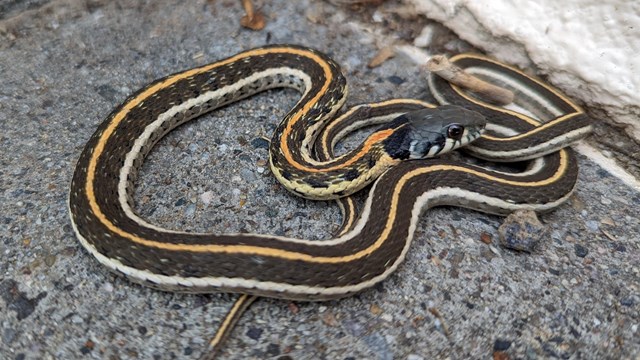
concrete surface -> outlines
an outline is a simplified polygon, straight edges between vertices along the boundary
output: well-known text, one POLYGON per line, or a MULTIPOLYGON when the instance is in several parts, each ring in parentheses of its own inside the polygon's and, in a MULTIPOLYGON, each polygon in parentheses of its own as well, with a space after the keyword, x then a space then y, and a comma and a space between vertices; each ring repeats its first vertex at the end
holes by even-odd
MULTIPOLYGON (((162 75, 225 57, 239 51, 267 43, 298 43, 322 49, 343 65, 351 87, 350 104, 396 97, 429 98, 418 69, 399 56, 369 70, 365 65, 376 53, 377 29, 398 23, 393 36, 408 41, 417 36, 426 21, 392 14, 377 15, 372 23, 370 10, 341 8, 322 2, 264 2, 267 27, 258 33, 240 28, 241 7, 234 1, 115 1, 0 1, 0 132, 0 359, 166 359, 198 357, 235 296, 226 294, 186 295, 161 292, 135 285, 108 272, 83 250, 73 234, 66 209, 67 191, 74 164, 84 144, 105 115, 135 89, 162 75)), ((531 255, 499 248, 497 234, 502 218, 455 208, 430 209, 423 217, 406 262, 382 285, 345 300, 320 303, 298 303, 261 299, 243 317, 221 355, 231 359, 337 359, 528 358, 637 358, 640 353, 638 338, 640 290, 639 219, 640 195, 581 155, 579 188, 570 202, 541 219, 551 233, 531 255)), ((305 201, 291 196, 270 176, 263 140, 298 97, 294 91, 270 91, 183 126, 162 140, 144 165, 136 194, 137 210, 150 221, 171 228, 224 232, 253 231, 319 239, 329 237, 340 221, 338 208, 331 203, 305 201)), ((456 53, 470 47, 439 27, 431 49, 456 53)))

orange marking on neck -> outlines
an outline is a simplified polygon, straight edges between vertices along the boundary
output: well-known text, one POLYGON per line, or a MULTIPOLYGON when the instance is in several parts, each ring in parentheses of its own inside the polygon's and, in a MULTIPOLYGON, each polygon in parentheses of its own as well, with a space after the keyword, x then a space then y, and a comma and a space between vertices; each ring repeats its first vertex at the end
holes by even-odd
POLYGON ((330 171, 335 170, 346 167, 354 163, 363 157, 376 144, 384 140, 390 136, 394 133, 394 129, 386 129, 374 133, 367 138, 363 145, 361 150, 357 153, 352 156, 346 161, 334 166, 319 168, 306 168, 303 170, 314 173, 330 171))

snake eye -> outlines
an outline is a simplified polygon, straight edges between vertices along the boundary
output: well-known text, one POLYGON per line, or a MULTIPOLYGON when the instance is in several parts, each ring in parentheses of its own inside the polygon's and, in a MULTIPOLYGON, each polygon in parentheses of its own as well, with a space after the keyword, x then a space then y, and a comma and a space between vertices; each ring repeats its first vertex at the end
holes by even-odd
POLYGON ((453 124, 448 127, 447 132, 448 137, 454 140, 460 140, 464 132, 464 126, 457 124, 453 124))

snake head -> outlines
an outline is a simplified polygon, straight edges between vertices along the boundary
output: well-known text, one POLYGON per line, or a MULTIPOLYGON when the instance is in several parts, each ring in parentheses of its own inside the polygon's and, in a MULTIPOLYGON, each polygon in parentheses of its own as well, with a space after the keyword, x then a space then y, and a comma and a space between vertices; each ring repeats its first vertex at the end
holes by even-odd
POLYGON ((385 150, 393 158, 403 160, 428 158, 454 150, 471 142, 480 137, 484 131, 487 122, 485 117, 481 114, 458 106, 450 105, 445 105, 435 108, 430 108, 409 112, 397 118, 391 122, 396 129, 394 135, 385 141, 385 150))

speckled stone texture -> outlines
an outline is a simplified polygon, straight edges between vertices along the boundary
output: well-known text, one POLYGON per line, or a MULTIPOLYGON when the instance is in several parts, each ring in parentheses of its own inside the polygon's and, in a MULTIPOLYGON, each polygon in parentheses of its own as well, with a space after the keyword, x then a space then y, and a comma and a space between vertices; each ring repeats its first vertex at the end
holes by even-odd
MULTIPOLYGON (((321 49, 342 64, 351 89, 349 104, 399 97, 430 99, 418 68, 399 56, 372 70, 365 66, 378 50, 374 41, 383 25, 394 27, 402 40, 412 41, 426 20, 397 16, 390 1, 375 13, 369 9, 339 8, 324 2, 298 1, 263 2, 268 27, 258 32, 242 29, 238 23, 243 13, 237 1, 0 1, 0 248, 0 359, 183 359, 198 357, 235 296, 226 294, 195 295, 166 293, 138 286, 107 271, 81 247, 72 230, 65 202, 73 167, 83 145, 110 110, 138 88, 155 78, 268 43, 296 43, 321 49)), ((497 230, 503 219, 459 208, 440 208, 427 211, 420 222, 408 258, 394 275, 377 287, 343 300, 317 303, 259 299, 243 317, 220 355, 230 359, 379 359, 486 358, 507 355, 512 358, 636 358, 640 352, 638 329, 640 308, 639 195, 583 157, 579 157, 581 172, 577 190, 570 202, 539 219, 550 231, 531 254, 506 250, 498 245, 497 230)), ((298 97, 294 90, 270 91, 184 125, 163 139, 145 162, 136 191, 136 209, 145 219, 169 228, 224 232, 250 231, 317 239, 329 238, 340 224, 339 209, 331 202, 310 202, 292 196, 279 186, 268 170, 265 139, 298 97)), ((469 46, 439 27, 433 49, 450 53, 469 50, 469 46)))

